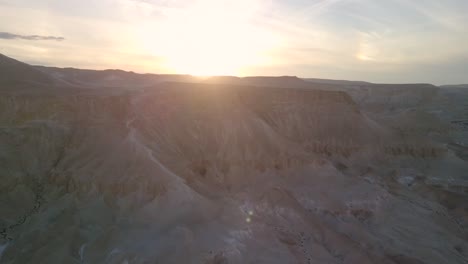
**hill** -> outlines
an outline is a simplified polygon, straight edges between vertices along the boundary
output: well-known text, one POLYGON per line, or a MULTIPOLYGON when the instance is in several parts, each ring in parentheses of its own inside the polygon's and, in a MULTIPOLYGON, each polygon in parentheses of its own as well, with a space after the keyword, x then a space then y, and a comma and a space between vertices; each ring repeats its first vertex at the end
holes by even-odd
POLYGON ((0 54, 0 84, 3 89, 15 89, 11 86, 45 86, 54 84, 54 80, 49 76, 40 72, 29 65, 0 54))

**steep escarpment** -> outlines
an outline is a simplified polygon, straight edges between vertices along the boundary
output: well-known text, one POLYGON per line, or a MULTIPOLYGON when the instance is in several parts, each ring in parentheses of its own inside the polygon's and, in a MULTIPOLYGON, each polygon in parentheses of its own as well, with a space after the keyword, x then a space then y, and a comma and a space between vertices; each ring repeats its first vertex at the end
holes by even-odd
MULTIPOLYGON (((5 110, 2 122, 10 125, 12 129, 37 129, 42 126, 45 131, 61 130, 67 140, 67 156, 62 163, 68 160, 79 160, 84 163, 94 164, 109 159, 109 154, 119 152, 123 154, 113 156, 115 164, 107 167, 117 168, 129 155, 129 149, 147 157, 154 155, 186 179, 201 177, 213 177, 220 183, 227 184, 228 178, 235 177, 229 181, 240 182, 238 174, 248 175, 269 170, 278 170, 316 162, 322 156, 346 156, 377 143, 380 136, 378 129, 373 128, 360 113, 350 98, 345 93, 313 91, 284 91, 280 89, 272 89, 270 95, 254 101, 267 91, 263 88, 182 84, 169 84, 150 91, 110 96, 100 96, 78 95, 47 97, 9 96, 2 99, 2 105, 5 110)), ((95 182, 106 173, 93 172, 95 168, 90 165, 89 171, 78 172, 81 176, 88 173, 95 182)), ((52 135, 42 141, 56 142, 52 135)), ((84 168, 68 170, 75 172, 84 168)), ((42 157, 51 157, 46 152, 42 157)))
POLYGON ((389 111, 396 111, 408 108, 420 107, 429 104, 433 98, 434 99, 440 89, 434 85, 426 84, 406 84, 396 85, 375 84, 371 85, 362 85, 350 86, 346 89, 357 103, 361 105, 364 109, 374 113, 389 111))

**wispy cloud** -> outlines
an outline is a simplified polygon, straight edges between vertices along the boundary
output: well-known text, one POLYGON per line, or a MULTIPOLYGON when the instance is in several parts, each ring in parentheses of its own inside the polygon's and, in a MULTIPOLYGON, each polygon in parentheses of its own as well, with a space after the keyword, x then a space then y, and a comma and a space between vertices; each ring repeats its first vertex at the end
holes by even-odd
POLYGON ((62 37, 52 36, 30 35, 23 35, 15 34, 7 32, 0 32, 0 39, 6 39, 11 40, 15 39, 30 40, 35 41, 39 40, 43 40, 62 41, 66 39, 62 37))

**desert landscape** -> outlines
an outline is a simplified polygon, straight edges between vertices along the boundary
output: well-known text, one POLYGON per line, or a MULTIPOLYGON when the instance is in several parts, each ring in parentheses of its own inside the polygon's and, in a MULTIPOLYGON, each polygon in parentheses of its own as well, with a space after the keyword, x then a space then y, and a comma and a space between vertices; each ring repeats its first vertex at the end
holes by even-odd
POLYGON ((118 70, 101 71, 33 66, 0 55, 0 263, 211 263, 374 263, 413 264, 468 263, 468 88, 464 86, 436 86, 429 84, 379 84, 364 82, 300 78, 291 76, 273 77, 196 77, 188 75, 140 74, 118 70))

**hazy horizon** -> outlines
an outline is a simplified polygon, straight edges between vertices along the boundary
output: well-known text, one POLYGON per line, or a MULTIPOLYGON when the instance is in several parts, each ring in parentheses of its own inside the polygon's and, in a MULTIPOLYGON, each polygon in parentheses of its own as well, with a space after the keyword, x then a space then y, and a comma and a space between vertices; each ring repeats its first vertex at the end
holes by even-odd
POLYGON ((468 0, 96 0, 0 0, 0 207, 0 263, 19 264, 35 263, 126 264, 164 263, 211 264, 441 264, 468 264, 468 26, 468 0))
POLYGON ((464 14, 468 9, 468 1, 451 0, 442 2, 431 0, 423 4, 415 1, 395 0, 376 2, 368 0, 279 1, 275 0, 234 1, 218 0, 179 1, 175 0, 106 0, 97 2, 85 1, 60 1, 2 0, 0 4, 0 12, 3 22, 0 28, 0 53, 31 64, 59 67, 71 67, 85 69, 120 69, 142 73, 238 76, 298 76, 302 78, 316 78, 365 81, 383 83, 410 83, 457 84, 468 83, 468 29, 464 25, 468 24, 468 19, 464 14))

